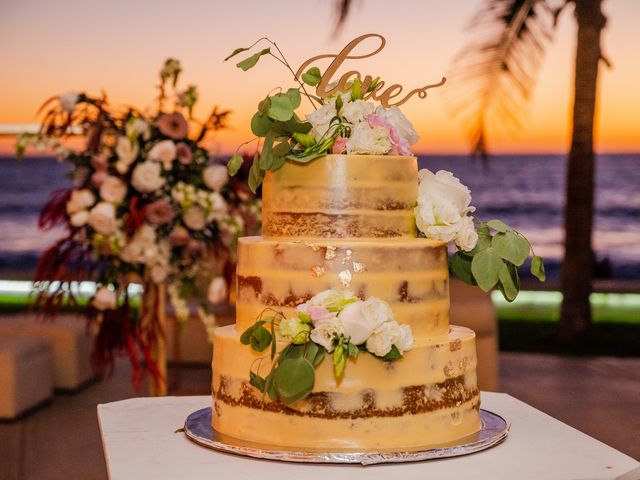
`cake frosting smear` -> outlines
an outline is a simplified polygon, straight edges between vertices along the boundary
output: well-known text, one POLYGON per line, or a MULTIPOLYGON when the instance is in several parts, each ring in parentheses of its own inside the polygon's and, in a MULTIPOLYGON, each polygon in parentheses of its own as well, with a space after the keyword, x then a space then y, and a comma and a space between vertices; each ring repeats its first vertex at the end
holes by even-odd
MULTIPOLYGON (((236 324, 216 329, 214 336, 212 389, 213 397, 212 422, 216 431, 242 440, 283 447, 358 450, 379 450, 428 446, 453 441, 481 429, 475 333, 467 328, 449 325, 449 270, 486 290, 497 286, 508 299, 517 295, 517 268, 529 255, 530 245, 522 235, 495 219, 487 223, 473 221, 470 191, 448 172, 420 171, 410 148, 419 137, 397 106, 412 97, 423 98, 436 83, 403 94, 401 85, 386 86, 380 79, 352 71, 338 79, 336 72, 341 63, 379 53, 385 40, 376 34, 357 38, 336 55, 321 55, 306 61, 295 75, 299 87, 272 93, 260 102, 251 127, 261 146, 251 165, 250 186, 255 190, 262 184, 262 237, 242 237, 238 243, 236 324), (310 101, 305 120, 296 113, 303 97, 310 101), (362 53, 364 43, 379 41, 373 53, 362 53), (331 60, 323 74, 313 62, 331 60), (457 251, 449 258, 448 243, 457 251)), ((265 38, 269 46, 237 63, 244 71, 253 67, 261 57, 273 56, 289 67, 278 46, 265 38)), ((243 158, 235 154, 228 163, 231 174, 238 170, 243 158)), ((541 261, 534 258, 531 270, 542 276, 541 261)), ((232 58, 254 47, 236 49, 232 58)))

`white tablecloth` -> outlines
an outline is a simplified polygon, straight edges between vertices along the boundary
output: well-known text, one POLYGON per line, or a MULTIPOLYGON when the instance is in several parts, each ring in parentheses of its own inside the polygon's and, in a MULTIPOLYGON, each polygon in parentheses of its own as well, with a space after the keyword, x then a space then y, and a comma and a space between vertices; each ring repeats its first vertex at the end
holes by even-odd
POLYGON ((504 443, 483 452, 461 457, 426 462, 367 466, 298 464, 253 459, 217 452, 194 444, 181 433, 173 433, 183 426, 185 418, 194 411, 210 405, 210 398, 206 396, 189 397, 139 398, 98 405, 98 414, 108 472, 111 480, 135 479, 174 480, 258 479, 263 480, 377 480, 413 480, 466 480, 528 480, 582 480, 605 479, 640 480, 640 465, 637 461, 506 394, 482 393, 482 407, 499 414, 512 423, 510 433, 504 443))

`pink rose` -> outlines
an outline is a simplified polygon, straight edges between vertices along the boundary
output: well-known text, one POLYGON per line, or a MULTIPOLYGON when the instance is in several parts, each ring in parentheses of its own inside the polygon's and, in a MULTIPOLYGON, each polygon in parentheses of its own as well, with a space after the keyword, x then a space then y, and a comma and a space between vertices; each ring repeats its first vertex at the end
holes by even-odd
POLYGON ((165 200, 161 199, 153 202, 146 207, 146 217, 151 223, 160 224, 170 223, 175 216, 175 211, 173 206, 165 200))
POLYGON ((92 156, 91 163, 92 167, 97 171, 106 171, 108 166, 108 160, 109 156, 108 152, 103 151, 99 154, 92 156))
POLYGON ((187 121, 182 114, 178 112, 175 112, 170 114, 162 114, 158 120, 157 124, 158 128, 162 134, 173 139, 185 138, 187 136, 189 127, 187 121))
POLYGON ((376 113, 368 116, 367 119, 368 124, 372 127, 383 127, 387 129, 390 140, 392 144, 392 148, 388 153, 392 155, 401 155, 406 156, 411 154, 409 142, 405 138, 401 137, 396 127, 391 124, 387 118, 376 113))
POLYGON ((176 145, 176 156, 179 162, 184 165, 189 165, 192 161, 192 153, 191 148, 186 144, 181 142, 176 145))
POLYGON ((335 140, 332 150, 333 155, 334 154, 342 154, 346 152, 347 146, 347 138, 341 137, 337 137, 335 140))
POLYGON ((92 175, 90 179, 91 183, 95 186, 99 188, 103 183, 107 177, 108 175, 106 170, 96 170, 92 175))
POLYGON ((168 238, 170 243, 174 246, 183 246, 187 245, 190 239, 190 235, 188 230, 181 226, 176 226, 170 233, 168 238))

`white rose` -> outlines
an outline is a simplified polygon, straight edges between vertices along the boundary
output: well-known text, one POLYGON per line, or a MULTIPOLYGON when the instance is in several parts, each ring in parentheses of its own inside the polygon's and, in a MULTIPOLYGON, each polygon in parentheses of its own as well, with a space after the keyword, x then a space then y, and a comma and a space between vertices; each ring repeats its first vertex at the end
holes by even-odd
POLYGON ((396 331, 396 335, 394 339, 394 344, 398 349, 401 354, 403 354, 412 348, 414 343, 414 340, 411 327, 408 325, 400 325, 398 330, 396 331))
POLYGON ((389 123, 395 128, 399 136, 408 142, 409 146, 415 144, 419 139, 418 135, 411 123, 405 116, 399 108, 395 106, 390 107, 388 110, 381 106, 377 108, 376 113, 386 118, 389 123))
POLYGON ((164 140, 155 144, 148 153, 148 159, 162 163, 165 170, 169 170, 172 168, 172 164, 176 157, 177 148, 174 142, 170 140, 164 140))
POLYGON ((166 180, 161 175, 161 168, 159 164, 153 162, 147 161, 137 165, 132 172, 131 182, 134 188, 140 192, 145 193, 153 192, 161 188, 165 184, 166 180))
POLYGON ((315 327, 311 332, 310 337, 312 341, 322 346, 330 353, 333 351, 334 347, 332 343, 334 338, 344 333, 341 322, 339 321, 337 317, 331 317, 324 320, 315 327))
POLYGON ((116 224, 115 209, 112 204, 105 202, 100 202, 90 210, 87 223, 99 233, 106 235, 110 235, 116 232, 117 226, 116 224))
POLYGON ((395 339, 399 331, 399 325, 394 322, 386 322, 377 329, 367 340, 366 347, 369 352, 379 357, 383 357, 391 351, 395 339))
POLYGON ((89 212, 86 210, 82 210, 78 212, 77 212, 70 216, 70 222, 72 226, 76 227, 80 227, 84 226, 87 222, 89 217, 89 212))
POLYGON ((459 222, 451 225, 424 225, 417 219, 417 223, 418 229, 424 233, 427 238, 447 243, 455 239, 458 234, 459 226, 459 222))
POLYGON ((124 136, 119 136, 116 143, 115 151, 121 165, 126 166, 125 171, 126 171, 128 167, 136 158, 138 154, 139 148, 137 142, 133 142, 128 138, 124 136))
POLYGON ((360 345, 364 343, 378 325, 374 323, 376 319, 368 316, 362 301, 358 301, 348 305, 339 313, 338 318, 342 324, 345 336, 348 337, 350 342, 356 345, 360 345))
POLYGON ((134 264, 135 263, 142 263, 143 259, 143 249, 140 244, 133 241, 127 244, 123 247, 119 253, 119 258, 128 263, 134 264))
POLYGON ((93 298, 91 304, 97 309, 102 311, 111 309, 115 309, 117 305, 117 300, 116 293, 112 290, 111 290, 106 286, 101 286, 97 291, 93 298))
POLYGON ((217 192, 209 192, 204 203, 205 209, 207 212, 207 218, 206 216, 208 222, 215 220, 222 220, 228 217, 228 211, 227 204, 222 195, 217 192))
POLYGON ((299 318, 294 317, 292 318, 285 319, 280 322, 279 329, 280 336, 290 341, 295 344, 303 344, 308 341, 311 327, 308 323, 301 322, 299 318))
POLYGON ((427 169, 422 169, 419 173, 418 205, 426 201, 432 201, 437 204, 441 202, 450 204, 462 215, 468 211, 474 211, 473 207, 469 207, 471 200, 471 191, 464 185, 450 172, 441 170, 434 174, 427 169))
POLYGON ((375 111, 375 107, 373 103, 362 100, 356 100, 345 103, 342 107, 340 113, 348 122, 355 124, 364 121, 364 119, 375 111))
POLYGON ((103 200, 110 203, 117 204, 121 203, 125 199, 127 192, 127 188, 126 184, 116 177, 110 175, 105 178, 100 187, 100 195, 103 200))
POLYGON ((370 127, 367 122, 362 122, 355 125, 352 130, 351 135, 348 139, 346 145, 348 154, 375 154, 380 155, 385 154, 391 149, 392 145, 386 128, 382 127, 370 127))
POLYGON ((227 283, 223 277, 215 277, 210 283, 207 292, 207 298, 210 303, 217 304, 222 302, 227 299, 228 292, 227 283))
POLYGON ((206 218, 204 212, 201 208, 196 206, 192 206, 185 211, 183 215, 183 221, 186 226, 192 230, 201 230, 205 227, 206 223, 206 218))
POLYGON ((154 227, 146 223, 144 223, 136 232, 134 236, 134 240, 138 243, 143 246, 147 246, 155 244, 156 240, 156 231, 154 227))
POLYGON ((478 237, 473 221, 473 217, 466 216, 461 219, 461 223, 456 236, 455 240, 455 244, 459 247, 464 251, 471 251, 476 245, 478 237))
POLYGON ((59 100, 61 109, 65 112, 69 113, 73 112, 77 103, 79 99, 79 95, 74 92, 68 92, 60 96, 59 100))
POLYGON ((68 201, 66 205, 66 210, 69 215, 72 215, 82 210, 84 210, 90 207, 94 204, 96 200, 94 194, 90 190, 86 189, 81 189, 79 190, 73 190, 68 201))
POLYGON ((227 184, 229 179, 228 173, 226 167, 222 165, 210 165, 203 170, 203 180, 206 186, 210 189, 215 191, 219 190, 227 184))
POLYGON ((308 122, 311 123, 312 127, 311 133, 317 142, 324 137, 328 130, 332 119, 338 114, 334 106, 330 103, 326 103, 316 110, 306 116, 308 122))
POLYGON ((394 315, 388 303, 376 297, 371 297, 363 302, 363 311, 373 329, 377 328, 385 322, 395 321, 394 315))

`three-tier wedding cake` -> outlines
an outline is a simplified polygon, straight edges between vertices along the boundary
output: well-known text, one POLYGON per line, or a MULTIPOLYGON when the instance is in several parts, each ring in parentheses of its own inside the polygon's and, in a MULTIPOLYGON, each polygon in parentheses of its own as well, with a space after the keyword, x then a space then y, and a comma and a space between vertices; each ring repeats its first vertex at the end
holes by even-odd
MULTIPOLYGON (((352 448, 383 448, 421 446, 449 441, 473 433, 480 428, 474 332, 466 328, 449 325, 449 279, 446 243, 416 237, 414 211, 418 190, 417 160, 410 156, 326 155, 305 164, 288 162, 276 172, 267 172, 263 187, 263 237, 242 237, 238 248, 236 324, 215 330, 213 365, 213 427, 218 431, 244 440, 295 447, 352 448), (249 383, 249 372, 263 354, 240 342, 240 335, 251 326, 265 309, 274 309, 287 318, 296 314, 296 308, 324 290, 351 291, 362 301, 373 296, 387 303, 398 323, 412 327, 413 345, 399 360, 387 361, 365 352, 348 359, 342 378, 336 379, 330 357, 324 358, 317 367, 314 388, 306 398, 288 405, 279 400, 273 400, 249 383)), ((269 362, 262 364, 268 374, 269 362)))

